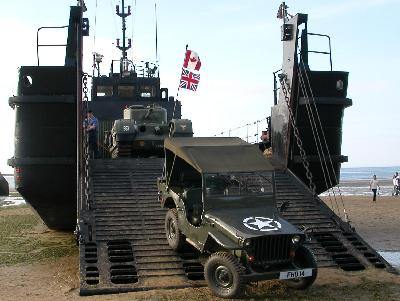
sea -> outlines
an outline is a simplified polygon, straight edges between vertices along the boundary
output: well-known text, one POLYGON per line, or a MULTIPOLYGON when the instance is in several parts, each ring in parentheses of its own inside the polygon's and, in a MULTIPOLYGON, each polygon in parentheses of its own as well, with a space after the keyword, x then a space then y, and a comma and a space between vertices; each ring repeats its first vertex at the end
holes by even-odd
MULTIPOLYGON (((335 190, 337 193, 340 188, 340 193, 344 196, 362 196, 369 195, 372 193, 369 189, 369 183, 373 176, 376 175, 380 185, 379 195, 388 196, 392 194, 393 190, 392 177, 396 171, 400 173, 400 166, 392 166, 388 167, 365 167, 343 168, 341 169, 340 184, 335 190)), ((0 207, 12 206, 24 204, 25 202, 21 196, 15 191, 15 183, 13 175, 4 175, 9 184, 11 195, 8 197, 0 197, 0 207)), ((326 192, 320 195, 323 196, 330 194, 326 192)))
MULTIPOLYGON (((369 188, 369 184, 373 176, 376 175, 378 182, 379 180, 380 188, 378 194, 382 196, 388 196, 392 195, 393 189, 393 184, 392 179, 395 172, 400 172, 400 166, 391 166, 389 167, 366 167, 344 168, 341 169, 340 180, 340 184, 334 189, 337 193, 340 188, 340 193, 345 196, 364 196, 371 195, 371 192, 369 188)), ((329 192, 326 192, 320 195, 324 196, 329 194, 329 192)))
MULTIPOLYGON (((381 186, 380 195, 391 195, 393 187, 392 184, 392 178, 395 171, 400 172, 400 166, 394 166, 392 167, 370 167, 348 168, 342 168, 341 173, 340 188, 342 195, 370 195, 369 187, 369 182, 373 175, 376 175, 378 180, 381 182, 381 186)), ((6 197, 4 198, 0 197, 0 207, 17 206, 25 203, 24 199, 16 193, 15 188, 14 176, 4 176, 8 182, 12 196, 6 197)), ((400 251, 380 251, 379 253, 400 272, 400 251)))
POLYGON ((9 197, 4 197, 0 196, 0 207, 4 207, 15 206, 25 204, 25 200, 17 193, 15 189, 15 185, 14 176, 10 175, 4 175, 4 177, 7 181, 9 185, 10 193, 9 197))

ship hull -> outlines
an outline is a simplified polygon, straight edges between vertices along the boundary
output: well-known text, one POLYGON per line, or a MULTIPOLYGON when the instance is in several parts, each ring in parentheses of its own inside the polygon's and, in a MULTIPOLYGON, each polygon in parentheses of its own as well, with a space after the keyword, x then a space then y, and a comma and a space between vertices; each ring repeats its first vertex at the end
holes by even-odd
POLYGON ((77 201, 76 158, 76 93, 77 89, 76 82, 77 72, 75 67, 27 67, 20 67, 18 91, 18 96, 11 97, 9 101, 10 106, 14 108, 16 117, 15 132, 15 153, 13 158, 8 161, 14 169, 16 190, 20 193, 27 203, 31 205, 49 228, 55 230, 74 230, 76 223, 76 205, 77 201))
POLYGON ((18 164, 20 167, 15 171, 16 185, 16 189, 36 212, 47 226, 51 229, 56 230, 69 231, 74 229, 76 224, 76 184, 75 167, 71 164, 63 164, 41 165, 43 164, 32 165, 18 164))

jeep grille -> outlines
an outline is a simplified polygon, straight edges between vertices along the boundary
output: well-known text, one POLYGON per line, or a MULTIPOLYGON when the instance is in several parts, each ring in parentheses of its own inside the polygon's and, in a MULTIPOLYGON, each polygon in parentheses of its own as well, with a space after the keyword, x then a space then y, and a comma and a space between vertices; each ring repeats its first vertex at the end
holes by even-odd
POLYGON ((289 256, 291 244, 291 235, 272 235, 268 236, 260 237, 252 239, 255 261, 257 263, 261 263, 275 261, 285 261, 289 259, 289 256))

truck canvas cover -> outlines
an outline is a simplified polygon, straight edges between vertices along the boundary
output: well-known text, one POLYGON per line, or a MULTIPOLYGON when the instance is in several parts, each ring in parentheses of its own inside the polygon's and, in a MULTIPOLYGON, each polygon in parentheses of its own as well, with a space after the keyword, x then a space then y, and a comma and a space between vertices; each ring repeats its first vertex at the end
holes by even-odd
POLYGON ((166 155, 167 167, 173 162, 175 155, 188 163, 200 173, 215 173, 238 172, 265 171, 273 170, 274 168, 262 154, 257 147, 248 143, 237 137, 197 137, 195 138, 169 138, 165 139, 164 144, 166 155))

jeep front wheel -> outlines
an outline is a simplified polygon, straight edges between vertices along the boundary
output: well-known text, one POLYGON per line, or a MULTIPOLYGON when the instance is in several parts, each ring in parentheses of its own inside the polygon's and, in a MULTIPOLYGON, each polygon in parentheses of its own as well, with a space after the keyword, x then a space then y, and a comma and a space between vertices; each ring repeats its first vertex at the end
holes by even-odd
POLYGON ((312 268, 313 270, 311 276, 307 277, 287 280, 284 280, 287 286, 296 289, 303 290, 307 288, 313 284, 317 276, 317 264, 313 254, 307 247, 303 246, 299 246, 299 247, 296 251, 296 253, 293 264, 295 268, 300 269, 312 268))
POLYGON ((165 222, 165 230, 168 243, 171 248, 176 251, 180 251, 183 249, 185 242, 185 237, 182 233, 178 226, 178 216, 176 208, 168 210, 168 211, 166 215, 165 222))
POLYGON ((206 262, 204 272, 205 278, 209 287, 216 296, 223 298, 233 298, 238 297, 244 293, 245 286, 246 284, 242 276, 244 273, 244 266, 232 254, 224 252, 218 252, 211 255, 206 262))

